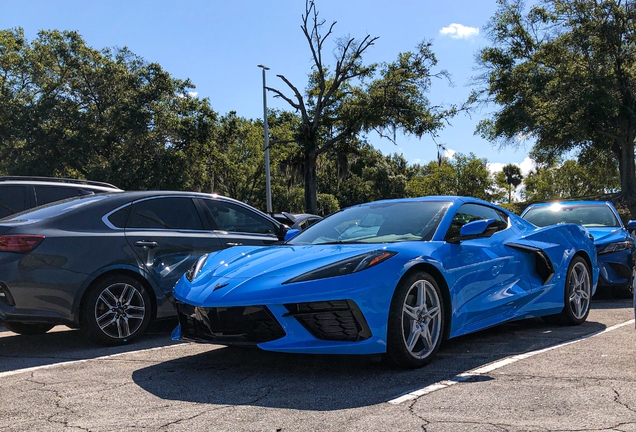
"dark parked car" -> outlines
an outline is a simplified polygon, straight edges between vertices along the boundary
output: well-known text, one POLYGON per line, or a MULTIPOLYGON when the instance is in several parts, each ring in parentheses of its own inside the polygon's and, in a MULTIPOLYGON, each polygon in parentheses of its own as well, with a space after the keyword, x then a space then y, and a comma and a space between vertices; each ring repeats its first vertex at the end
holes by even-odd
POLYGON ((0 180, 0 218, 44 204, 72 197, 108 192, 116 192, 122 190, 111 184, 95 181, 61 178, 25 176, 2 176, 0 180))
POLYGON ((278 221, 286 225, 292 229, 297 229, 302 231, 315 223, 323 219, 321 216, 310 214, 293 214, 286 212, 271 215, 278 221))
POLYGON ((147 191, 90 195, 57 202, 0 220, 0 320, 9 330, 19 333, 44 333, 57 324, 78 327, 92 340, 107 344, 127 343, 142 334, 151 320, 176 315, 168 296, 175 283, 202 254, 238 245, 270 245, 283 238, 287 228, 265 214, 239 201, 219 196, 199 193, 147 191))
MULTIPOLYGON (((564 201, 560 202, 541 203, 531 205, 522 212, 521 216, 535 225, 540 227, 562 223, 575 223, 584 226, 593 237, 598 257, 598 264, 600 272, 599 287, 617 289, 629 294, 633 293, 636 280, 636 245, 629 231, 623 224, 615 208, 610 202, 600 201, 564 201)), ((630 230, 634 223, 634 221, 630 221, 630 230)))

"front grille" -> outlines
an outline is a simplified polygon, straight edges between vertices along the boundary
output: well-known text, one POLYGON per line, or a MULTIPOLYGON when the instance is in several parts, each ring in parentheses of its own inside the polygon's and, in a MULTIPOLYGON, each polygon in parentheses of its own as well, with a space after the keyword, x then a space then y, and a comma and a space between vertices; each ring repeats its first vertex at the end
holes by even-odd
POLYGON ((618 276, 622 278, 631 280, 631 269, 627 266, 622 264, 616 263, 608 263, 609 265, 612 269, 618 276))
POLYGON ((285 306, 289 312, 286 316, 292 316, 298 320, 314 337, 324 340, 349 341, 359 341, 367 339, 371 337, 371 332, 367 323, 362 313, 356 303, 350 300, 339 300, 335 301, 328 301, 304 303, 286 304, 285 306))
POLYGON ((176 304, 183 339, 224 344, 241 344, 252 345, 278 339, 286 335, 284 330, 265 306, 230 307, 222 308, 209 308, 197 307, 178 302, 176 304))

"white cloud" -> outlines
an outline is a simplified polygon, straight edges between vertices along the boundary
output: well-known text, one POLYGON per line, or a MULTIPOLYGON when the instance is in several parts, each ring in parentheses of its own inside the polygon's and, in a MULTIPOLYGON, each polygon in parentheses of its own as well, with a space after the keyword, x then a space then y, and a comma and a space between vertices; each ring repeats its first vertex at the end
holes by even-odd
POLYGON ((444 36, 449 36, 454 39, 469 39, 479 34, 479 28, 465 26, 461 24, 453 23, 448 26, 440 29, 440 34, 444 36))
POLYGON ((198 96, 198 92, 188 92, 188 95, 193 98, 198 96))
MULTIPOLYGON (((513 163, 513 165, 517 165, 520 169, 523 176, 527 176, 529 172, 533 170, 536 166, 535 161, 529 157, 527 157, 520 163, 513 163)), ((508 165, 503 163, 488 163, 487 166, 488 170, 493 174, 497 172, 502 170, 504 165, 508 165)))
POLYGON ((456 151, 451 149, 445 149, 444 152, 444 157, 448 158, 449 159, 453 159, 456 153, 456 151))
POLYGON ((527 176, 529 172, 535 169, 536 165, 535 161, 529 157, 527 157, 519 164, 523 177, 527 176))
POLYGON ((487 168, 491 174, 493 174, 502 170, 504 165, 503 163, 488 163, 487 166, 487 168))

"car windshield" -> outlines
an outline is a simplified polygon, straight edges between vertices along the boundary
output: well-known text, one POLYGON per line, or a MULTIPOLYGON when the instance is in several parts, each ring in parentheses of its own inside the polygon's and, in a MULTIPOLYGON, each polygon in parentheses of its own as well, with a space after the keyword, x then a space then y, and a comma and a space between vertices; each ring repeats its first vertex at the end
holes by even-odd
POLYGON ((296 245, 314 244, 367 243, 388 243, 410 241, 430 240, 450 204, 446 202, 420 201, 402 201, 400 202, 385 202, 373 203, 349 208, 332 215, 313 225, 290 240, 287 244, 296 245))
POLYGON ((620 227, 620 224, 613 211, 605 204, 593 205, 577 204, 573 205, 561 204, 556 204, 549 206, 541 206, 532 208, 522 217, 535 225, 540 227, 562 223, 573 223, 582 225, 586 227, 620 227))

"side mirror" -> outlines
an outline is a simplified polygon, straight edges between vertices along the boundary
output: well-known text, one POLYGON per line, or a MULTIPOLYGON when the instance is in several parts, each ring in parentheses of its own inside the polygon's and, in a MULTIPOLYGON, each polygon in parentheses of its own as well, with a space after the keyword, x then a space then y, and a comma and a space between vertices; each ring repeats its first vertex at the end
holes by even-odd
POLYGON ((489 237, 493 235, 497 231, 498 227, 497 228, 498 222, 494 219, 482 219, 464 224, 460 229, 460 235, 449 240, 450 243, 458 243, 461 241, 489 237))
POLYGON ((627 225, 627 230, 630 232, 636 231, 636 220, 630 220, 627 225))
POLYGON ((284 240, 285 242, 289 240, 298 234, 301 231, 298 229, 290 229, 285 233, 284 240))

